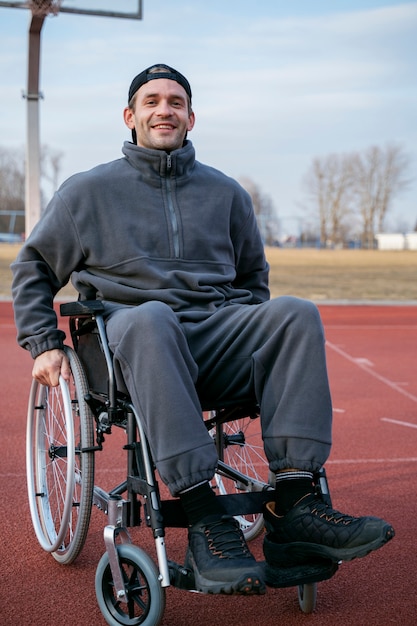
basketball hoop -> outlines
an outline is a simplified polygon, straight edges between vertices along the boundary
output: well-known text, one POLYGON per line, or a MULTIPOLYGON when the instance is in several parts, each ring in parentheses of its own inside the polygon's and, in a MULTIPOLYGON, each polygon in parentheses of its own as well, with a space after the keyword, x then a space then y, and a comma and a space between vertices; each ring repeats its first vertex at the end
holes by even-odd
POLYGON ((56 15, 59 13, 62 0, 28 0, 27 6, 31 11, 33 16, 44 17, 48 15, 56 15))

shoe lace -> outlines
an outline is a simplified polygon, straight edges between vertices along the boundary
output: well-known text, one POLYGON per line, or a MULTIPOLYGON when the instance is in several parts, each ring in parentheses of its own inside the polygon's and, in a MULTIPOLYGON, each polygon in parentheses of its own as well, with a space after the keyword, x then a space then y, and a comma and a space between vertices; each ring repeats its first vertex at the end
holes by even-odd
POLYGON ((356 518, 342 513, 338 511, 333 509, 323 501, 315 499, 315 500, 311 508, 311 513, 315 515, 321 519, 337 524, 344 525, 348 525, 352 523, 356 518))
POLYGON ((242 532, 239 527, 238 522, 233 518, 226 518, 224 517, 218 520, 207 524, 204 531, 208 544, 209 549, 212 554, 220 558, 247 558, 252 556, 247 546, 242 532))

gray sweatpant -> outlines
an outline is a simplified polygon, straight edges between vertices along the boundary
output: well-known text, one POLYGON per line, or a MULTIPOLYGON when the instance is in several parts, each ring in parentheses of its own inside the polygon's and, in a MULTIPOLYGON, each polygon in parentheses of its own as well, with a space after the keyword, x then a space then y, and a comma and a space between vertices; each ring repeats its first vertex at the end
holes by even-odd
POLYGON ((291 467, 311 471, 320 469, 330 453, 332 408, 326 368, 323 329, 317 308, 308 301, 285 296, 257 305, 230 305, 197 322, 185 322, 164 303, 153 301, 135 307, 106 303, 107 313, 106 325, 110 348, 113 352, 118 384, 124 383, 143 421, 154 461, 161 477, 173 495, 203 480, 211 480, 217 461, 216 449, 202 421, 202 406, 252 399, 260 404, 261 425, 266 455, 272 471, 291 467))

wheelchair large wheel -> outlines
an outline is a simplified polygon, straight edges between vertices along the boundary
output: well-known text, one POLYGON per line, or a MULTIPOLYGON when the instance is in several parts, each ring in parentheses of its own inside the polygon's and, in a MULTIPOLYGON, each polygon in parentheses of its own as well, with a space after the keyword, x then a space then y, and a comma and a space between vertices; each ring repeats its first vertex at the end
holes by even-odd
POLYGON ((143 550, 132 544, 126 543, 117 546, 118 557, 124 583, 124 589, 127 601, 123 602, 115 593, 113 579, 108 554, 104 554, 97 567, 95 582, 96 594, 99 607, 107 623, 111 626, 123 625, 128 626, 157 626, 161 622, 165 608, 165 589, 161 587, 156 566, 152 560, 143 550))
POLYGON ((26 452, 28 493, 31 516, 37 539, 44 550, 51 552, 56 560, 64 564, 69 564, 78 556, 85 542, 90 519, 94 484, 94 453, 91 449, 94 442, 94 418, 84 398, 88 391, 88 385, 80 362, 75 352, 70 348, 65 348, 70 364, 72 375, 69 385, 61 377, 59 387, 48 387, 32 381, 28 410, 26 452))
MULTIPOLYGON (((273 479, 268 467, 264 453, 259 423, 259 419, 245 417, 218 425, 213 429, 212 434, 216 443, 219 458, 227 465, 256 482, 248 485, 243 481, 234 480, 228 477, 225 472, 217 472, 214 479, 214 484, 218 491, 219 495, 251 491, 264 490, 268 484, 272 484, 273 479)), ((247 541, 254 539, 264 528, 263 515, 260 513, 248 515, 241 515, 236 517, 247 541)))

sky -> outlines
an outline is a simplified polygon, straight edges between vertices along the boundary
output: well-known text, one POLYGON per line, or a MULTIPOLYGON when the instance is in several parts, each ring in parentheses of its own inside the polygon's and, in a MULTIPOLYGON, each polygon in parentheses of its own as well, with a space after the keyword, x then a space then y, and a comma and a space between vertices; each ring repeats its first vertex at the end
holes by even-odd
MULTIPOLYGON (((122 116, 131 79, 143 69, 155 63, 167 63, 185 74, 191 83, 196 124, 189 136, 195 146, 198 159, 236 178, 249 177, 270 197, 281 222, 282 234, 296 234, 307 215, 308 196, 304 181, 314 158, 366 150, 372 146, 400 145, 409 158, 411 185, 395 197, 386 221, 385 231, 414 231, 417 219, 417 2, 382 0, 238 0, 143 0, 143 20, 133 20, 65 14, 47 17, 42 30, 40 89, 44 97, 40 105, 41 143, 62 154, 59 183, 72 174, 120 157, 123 142, 131 138, 122 116)), ((29 10, 0 7, 0 148, 24 149, 26 138, 26 102, 22 97, 27 81, 28 30, 31 16, 29 10)), ((99 7, 109 4, 107 0, 88 0, 99 7)), ((63 0, 70 7, 75 0, 63 0)))

